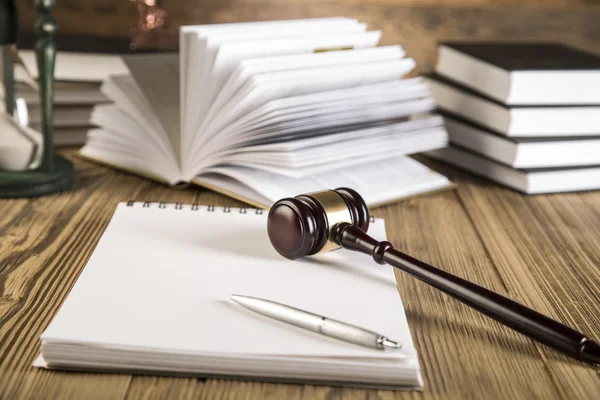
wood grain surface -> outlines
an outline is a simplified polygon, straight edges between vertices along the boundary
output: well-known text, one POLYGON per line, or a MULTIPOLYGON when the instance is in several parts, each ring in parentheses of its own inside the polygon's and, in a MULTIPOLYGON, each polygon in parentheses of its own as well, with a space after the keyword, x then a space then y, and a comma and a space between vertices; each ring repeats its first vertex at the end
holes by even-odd
MULTIPOLYGON (((424 392, 373 391, 345 388, 222 380, 57 372, 34 369, 31 364, 39 351, 39 337, 63 301, 91 255, 118 202, 129 200, 195 203, 237 206, 241 203, 206 190, 196 188, 180 191, 79 159, 73 150, 63 152, 77 165, 76 188, 73 192, 28 200, 0 200, 0 399, 238 399, 476 399, 487 398, 592 399, 600 397, 600 378, 593 368, 567 358, 508 329, 456 301, 412 278, 398 273, 397 280, 421 362, 425 384, 424 392)), ((374 215, 385 218, 389 240, 399 249, 434 265, 506 295, 600 339, 600 192, 538 196, 524 196, 434 162, 425 161, 457 182, 457 189, 400 202, 373 210, 374 215)))

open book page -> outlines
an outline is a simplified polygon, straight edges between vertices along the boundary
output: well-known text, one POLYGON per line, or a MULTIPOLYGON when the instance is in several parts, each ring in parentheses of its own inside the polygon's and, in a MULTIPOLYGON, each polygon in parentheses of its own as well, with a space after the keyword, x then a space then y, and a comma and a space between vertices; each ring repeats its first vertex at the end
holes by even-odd
POLYGON ((177 160, 180 166, 181 159, 180 154, 181 147, 180 142, 179 89, 179 60, 177 54, 150 54, 146 55, 125 56, 124 60, 131 73, 131 75, 151 106, 171 142, 177 160))
POLYGON ((255 75, 273 72, 279 72, 307 68, 314 68, 330 66, 353 65, 368 62, 378 62, 402 59, 405 53, 400 46, 387 46, 362 49, 357 49, 353 51, 333 51, 317 53, 313 56, 307 58, 304 54, 294 55, 247 59, 241 61, 221 89, 212 103, 202 123, 201 130, 205 128, 235 94, 242 88, 245 83, 255 75))
POLYGON ((221 156, 221 162, 216 161, 216 165, 237 165, 262 169, 286 176, 302 177, 355 164, 355 160, 359 158, 363 161, 383 160, 392 157, 421 152, 444 147, 447 143, 447 136, 441 118, 437 116, 430 116, 420 119, 382 125, 319 136, 245 147, 232 150, 221 156))
POLYGON ((286 28, 266 34, 262 32, 253 34, 220 35, 207 37, 207 52, 211 51, 204 60, 203 74, 199 83, 204 90, 200 97, 192 97, 197 103, 196 109, 197 113, 194 131, 199 129, 198 124, 205 118, 206 112, 213 102, 239 61, 245 58, 258 57, 264 57, 272 53, 279 54, 291 54, 300 46, 299 37, 306 38, 305 44, 315 40, 319 40, 326 45, 332 40, 331 35, 342 36, 347 41, 354 37, 364 38, 378 36, 371 33, 364 33, 367 25, 361 24, 339 27, 335 25, 321 25, 302 29, 297 31, 286 28), (287 41, 287 49, 280 45, 287 41))
MULTIPOLYGON (((328 102, 319 102, 319 94, 328 92, 316 93, 312 95, 290 97, 285 100, 304 97, 307 101, 298 107, 282 108, 276 104, 278 100, 272 101, 260 108, 259 117, 254 118, 254 122, 245 122, 242 127, 234 127, 232 131, 226 128, 212 140, 205 143, 204 156, 200 165, 203 168, 235 161, 227 156, 246 149, 250 151, 258 144, 300 141, 308 137, 325 136, 356 131, 363 127, 384 122, 388 124, 399 119, 404 119, 412 115, 424 114, 434 109, 435 105, 425 89, 398 91, 377 96, 368 94, 369 86, 365 86, 365 92, 356 89, 362 88, 339 90, 347 96, 345 100, 336 100, 328 102)), ((344 149, 328 148, 334 155, 345 156, 344 149)), ((365 152, 361 155, 368 158, 374 150, 365 152)), ((422 125, 421 129, 430 130, 430 126, 422 125)), ((399 133, 401 130, 391 130, 387 133, 399 133)), ((371 135, 364 135, 365 140, 374 137, 371 135)), ((444 130, 441 134, 444 141, 446 135, 444 130)), ((394 81, 388 82, 390 86, 394 87, 394 81)), ((423 132, 424 139, 427 132, 423 132)))
MULTIPOLYGON (((255 76, 253 80, 244 91, 240 91, 239 96, 234 96, 223 110, 222 118, 212 120, 213 126, 207 128, 205 132, 210 138, 198 143, 206 143, 210 140, 217 140, 219 129, 224 127, 227 122, 225 115, 230 115, 232 120, 236 120, 247 113, 275 99, 324 91, 377 82, 389 81, 411 70, 414 66, 413 60, 400 60, 368 64, 361 64, 351 67, 335 67, 301 70, 296 73, 292 72, 281 72, 265 74, 255 76)), ((207 159, 210 155, 207 151, 210 147, 192 148, 194 155, 193 161, 184 172, 184 176, 188 174, 196 175, 209 165, 207 159)), ((384 110, 379 110, 381 120, 391 118, 383 115, 384 110)))
POLYGON ((174 185, 181 181, 180 169, 173 146, 161 122, 148 99, 131 76, 115 76, 106 81, 102 87, 102 92, 112 100, 114 104, 95 106, 90 122, 103 128, 90 131, 86 145, 81 149, 81 154, 90 158, 103 160, 112 165, 116 165, 128 170, 145 171, 144 175, 156 176, 161 181, 174 185))
POLYGON ((339 132, 325 135, 321 135, 317 133, 292 140, 271 141, 264 143, 254 143, 250 146, 231 149, 226 154, 266 153, 277 155, 281 154, 286 155, 295 155, 301 153, 295 153, 310 149, 316 149, 321 147, 335 144, 352 143, 353 140, 362 139, 391 132, 400 132, 404 133, 419 132, 423 129, 437 128, 443 126, 445 122, 441 116, 435 115, 427 115, 420 117, 414 117, 410 119, 392 123, 379 124, 367 128, 353 129, 350 127, 339 132))
POLYGON ((164 180, 175 184, 179 179, 178 170, 173 168, 173 163, 159 151, 160 147, 154 142, 145 137, 143 128, 126 113, 114 106, 109 105, 94 109, 91 122, 95 124, 102 123, 103 129, 92 129, 88 131, 88 139, 86 146, 82 149, 82 153, 86 153, 92 147, 97 151, 112 151, 111 157, 121 154, 128 159, 132 156, 140 161, 140 168, 144 168, 156 175, 162 176, 164 180))
POLYGON ((383 163, 376 162, 368 164, 362 164, 316 174, 309 177, 294 178, 258 169, 235 166, 225 166, 212 168, 193 181, 198 184, 226 194, 263 208, 268 208, 276 201, 282 198, 295 196, 299 193, 305 193, 338 187, 351 187, 361 193, 368 205, 384 204, 398 198, 406 197, 449 187, 451 183, 446 177, 431 170, 417 161, 407 157, 395 157, 383 163))
MULTIPOLYGON (((412 69, 415 64, 409 59, 403 60, 398 57, 384 60, 366 61, 359 63, 346 63, 329 66, 315 66, 305 69, 252 74, 228 100, 213 110, 215 116, 203 126, 202 133, 208 137, 203 143, 223 134, 223 129, 233 123, 239 123, 240 119, 271 101, 314 93, 333 91, 357 85, 357 79, 362 84, 392 80, 412 69), (371 73, 366 77, 363 72, 367 70, 371 73)), ((322 57, 318 54, 311 57, 322 57)))
MULTIPOLYGON (((371 47, 376 45, 380 36, 380 32, 365 32, 357 33, 307 36, 303 35, 288 38, 226 42, 219 47, 212 65, 208 71, 215 71, 210 73, 210 80, 226 81, 240 61, 247 58, 252 58, 286 54, 310 53, 322 48, 356 48, 371 47)), ((205 114, 208 109, 202 99, 197 99, 187 106, 192 107, 185 112, 195 116, 196 121, 192 125, 192 131, 184 132, 184 136, 190 136, 192 143, 189 149, 189 155, 196 155, 195 149, 202 147, 202 143, 209 135, 204 135, 199 130, 205 114)), ((213 89, 209 87, 210 99, 215 97, 213 89)))
POLYGON ((242 142, 248 140, 249 133, 276 124, 296 120, 335 114, 347 110, 367 106, 426 97, 430 94, 426 85, 418 79, 411 79, 386 81, 382 83, 362 85, 355 87, 308 94, 272 100, 241 117, 218 133, 221 138, 227 137, 227 141, 242 142))
MULTIPOLYGON (((188 140, 193 139, 193 132, 197 130, 197 124, 201 121, 213 96, 209 91, 208 85, 212 85, 216 74, 223 76, 223 71, 217 70, 213 72, 213 65, 218 54, 220 45, 226 42, 247 41, 256 41, 264 39, 299 36, 311 33, 315 35, 322 35, 334 32, 357 32, 366 30, 366 26, 353 19, 347 18, 319 18, 312 19, 231 24, 190 26, 181 28, 180 41, 181 54, 180 58, 185 66, 183 71, 181 92, 182 106, 181 118, 183 131, 183 160, 187 159, 186 150, 189 146, 188 140)), ((283 50, 284 55, 291 52, 283 50)), ((261 54, 255 52, 256 57, 261 54)))
MULTIPOLYGON (((352 145, 341 146, 341 152, 332 156, 333 146, 327 146, 323 149, 307 149, 286 158, 260 154, 242 154, 229 157, 229 161, 226 165, 235 165, 269 171, 279 175, 298 178, 311 176, 332 170, 355 166, 355 159, 360 158, 362 163, 371 163, 377 161, 385 162, 390 159, 410 154, 441 148, 447 146, 447 140, 444 129, 441 127, 436 130, 432 130, 426 134, 420 133, 408 133, 400 137, 395 134, 390 134, 368 141, 368 145, 362 147, 356 147, 352 145)), ((365 141, 357 141, 356 146, 361 146, 365 141)))
MULTIPOLYGON (((81 149, 80 153, 94 159, 104 159, 111 164, 121 166, 125 169, 139 171, 145 171, 155 176, 160 177, 160 181, 166 182, 172 185, 178 184, 179 180, 169 175, 165 165, 160 158, 156 158, 152 157, 152 152, 148 150, 148 146, 138 137, 131 135, 122 135, 123 130, 117 131, 113 130, 89 129, 86 145, 81 149)), ((115 120, 122 123, 121 127, 128 127, 127 123, 126 116, 111 115, 115 120)), ((128 132, 136 132, 134 129, 128 132)), ((132 123, 131 126, 135 127, 132 123)))
MULTIPOLYGON (((412 115, 433 110, 436 104, 430 99, 424 98, 405 101, 392 101, 369 105, 342 108, 332 107, 327 114, 319 115, 310 114, 306 117, 297 114, 297 119, 291 119, 280 121, 255 129, 248 129, 242 137, 238 137, 234 143, 239 147, 239 140, 243 140, 242 143, 273 142, 296 139, 300 140, 307 135, 311 136, 336 132, 328 129, 349 127, 345 130, 352 130, 351 126, 374 124, 406 118, 412 115)), ((221 149, 231 148, 231 144, 221 149)), ((211 154, 216 154, 219 149, 211 154)))
POLYGON ((328 27, 333 30, 364 30, 364 24, 360 24, 356 19, 342 17, 335 17, 331 18, 323 18, 237 23, 182 26, 179 31, 180 59, 182 81, 187 83, 181 85, 180 96, 182 129, 186 131, 190 130, 189 123, 193 121, 193 116, 183 112, 188 109, 192 96, 196 91, 201 90, 200 81, 204 75, 204 66, 206 61, 214 58, 215 43, 209 42, 208 38, 226 37, 230 40, 242 40, 246 37, 269 37, 275 34, 281 34, 282 31, 296 34, 310 27, 328 27))
MULTIPOLYGON (((114 76, 104 82, 101 89, 104 94, 111 99, 114 104, 112 107, 110 104, 96 106, 92 118, 93 122, 98 126, 109 127, 104 124, 111 124, 111 117, 110 112, 116 108, 125 113, 138 124, 140 128, 144 133, 142 136, 144 140, 156 147, 155 151, 158 151, 166 157, 173 166, 170 168, 180 170, 173 146, 162 124, 158 118, 152 106, 132 77, 128 75, 126 76, 114 76)), ((108 129, 118 129, 117 124, 112 123, 114 127, 108 129)))
POLYGON ((221 109, 218 116, 209 123, 204 133, 212 138, 211 134, 215 133, 230 121, 234 121, 270 101, 283 98, 339 89, 376 82, 389 81, 410 71, 414 66, 414 62, 410 60, 388 60, 369 63, 305 69, 301 70, 266 73, 254 75, 251 80, 245 83, 240 89, 221 109))

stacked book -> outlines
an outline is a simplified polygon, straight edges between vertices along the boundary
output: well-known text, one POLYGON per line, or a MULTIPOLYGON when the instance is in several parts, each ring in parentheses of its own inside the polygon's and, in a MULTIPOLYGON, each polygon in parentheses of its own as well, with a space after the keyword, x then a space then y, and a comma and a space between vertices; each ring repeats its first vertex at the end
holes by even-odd
MULTIPOLYGON (((85 141, 87 132, 92 126, 89 121, 93 107, 97 104, 107 103, 109 100, 99 92, 99 83, 93 82, 78 83, 59 81, 56 85, 56 93, 53 114, 53 141, 55 146, 73 146, 82 145, 85 141)), ((41 132, 41 112, 39 95, 37 85, 33 86, 19 80, 16 86, 16 97, 24 100, 26 105, 26 120, 29 126, 35 130, 41 132)), ((22 108, 16 111, 21 112, 22 108)))
POLYGON ((434 73, 427 78, 432 93, 445 117, 451 147, 427 153, 433 157, 525 193, 545 193, 600 189, 600 57, 558 44, 460 43, 447 43, 441 45, 434 73))
MULTIPOLYGON (((74 146, 84 144, 88 130, 94 126, 89 122, 94 105, 108 103, 109 99, 100 91, 101 83, 110 75, 127 73, 127 69, 118 53, 129 52, 126 40, 117 39, 80 36, 58 35, 56 39, 58 49, 54 73, 55 81, 53 136, 55 146, 74 146)), ((27 114, 24 118, 33 129, 41 131, 40 99, 37 82, 38 72, 36 56, 33 49, 36 38, 32 33, 22 32, 18 41, 20 62, 15 68, 16 97, 25 100, 27 114)), ((23 119, 23 114, 17 116, 23 119)))
POLYGON ((180 28, 180 54, 132 55, 124 58, 129 74, 107 78, 101 90, 114 104, 95 106, 91 121, 100 128, 91 130, 81 154, 85 157, 171 185, 195 183, 266 209, 280 198, 330 188, 349 186, 361 192, 369 204, 378 204, 450 186, 449 180, 406 155, 444 147, 448 143, 442 117, 431 112, 437 108, 422 78, 401 79, 416 66, 400 46, 377 47, 380 31, 368 31, 365 24, 351 18, 324 18, 317 19, 192 26, 180 28))

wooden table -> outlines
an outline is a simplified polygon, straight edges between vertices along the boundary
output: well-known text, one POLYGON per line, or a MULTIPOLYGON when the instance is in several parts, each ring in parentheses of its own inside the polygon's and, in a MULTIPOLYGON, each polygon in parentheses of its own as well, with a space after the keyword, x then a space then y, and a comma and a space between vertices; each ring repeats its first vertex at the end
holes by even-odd
MULTIPOLYGON (((255 382, 79 373, 50 372, 32 368, 31 364, 39 350, 39 337, 65 298, 92 253, 118 202, 136 200, 213 204, 235 206, 241 203, 202 189, 177 191, 134 176, 76 159, 74 151, 65 151, 75 162, 77 173, 76 189, 71 193, 28 200, 0 200, 0 397, 8 399, 33 398, 80 398, 135 399, 139 398, 272 399, 337 399, 530 398, 551 399, 600 398, 600 376, 593 368, 571 360, 508 329, 410 277, 398 275, 398 284, 421 361, 425 384, 424 392, 374 391, 306 385, 271 384, 255 382)), ((457 189, 400 202, 373 210, 374 215, 385 218, 390 241, 398 248, 450 272, 464 277, 513 298, 600 340, 600 192, 538 196, 525 196, 451 169, 441 166, 457 183, 457 189)))

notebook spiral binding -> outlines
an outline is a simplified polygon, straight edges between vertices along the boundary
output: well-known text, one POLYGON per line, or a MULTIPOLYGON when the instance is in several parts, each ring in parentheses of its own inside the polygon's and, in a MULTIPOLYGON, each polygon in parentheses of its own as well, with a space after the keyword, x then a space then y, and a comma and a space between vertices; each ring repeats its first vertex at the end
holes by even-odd
MULTIPOLYGON (((199 211, 204 209, 208 212, 215 212, 232 213, 236 212, 240 214, 249 214, 264 215, 265 210, 257 208, 247 207, 233 207, 227 206, 217 207, 214 205, 201 205, 196 203, 190 204, 177 203, 155 202, 143 201, 145 202, 127 201, 126 204, 127 207, 133 207, 141 203, 141 208, 149 208, 152 206, 156 206, 161 209, 173 208, 177 210, 182 210, 187 209, 191 211, 199 211)), ((375 217, 370 216, 370 222, 375 223, 375 217)))

